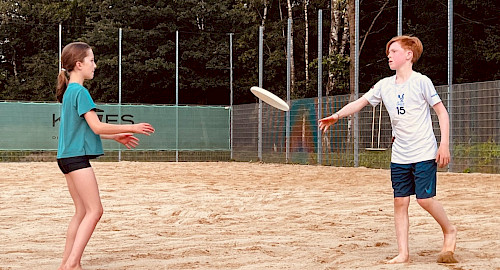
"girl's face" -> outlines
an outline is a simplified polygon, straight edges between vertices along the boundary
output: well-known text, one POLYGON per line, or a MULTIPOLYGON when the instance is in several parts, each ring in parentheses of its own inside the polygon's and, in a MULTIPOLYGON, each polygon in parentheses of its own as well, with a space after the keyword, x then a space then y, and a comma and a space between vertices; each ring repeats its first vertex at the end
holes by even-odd
POLYGON ((92 49, 89 49, 86 56, 81 63, 81 69, 84 79, 93 79, 94 75, 94 72, 96 68, 97 67, 95 63, 94 56, 92 49))
POLYGON ((389 48, 387 58, 388 56, 389 67, 393 70, 397 70, 407 63, 408 61, 412 62, 411 61, 413 54, 411 50, 407 50, 401 47, 401 44, 398 42, 393 42, 390 46, 389 48))

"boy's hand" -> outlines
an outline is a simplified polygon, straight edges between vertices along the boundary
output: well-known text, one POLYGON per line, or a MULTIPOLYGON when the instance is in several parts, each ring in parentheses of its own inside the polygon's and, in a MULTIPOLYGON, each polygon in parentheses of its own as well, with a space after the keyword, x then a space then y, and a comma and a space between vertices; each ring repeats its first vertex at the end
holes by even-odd
POLYGON ((441 144, 439 147, 436 158, 436 163, 437 163, 439 168, 442 168, 448 165, 450 161, 450 154, 449 147, 445 145, 441 144))
POLYGON ((326 132, 329 126, 335 124, 339 119, 339 115, 340 114, 336 113, 330 116, 319 120, 319 127, 322 132, 326 132))
POLYGON ((122 134, 118 134, 114 135, 114 140, 126 146, 128 149, 135 148, 138 144, 139 139, 132 135, 134 134, 131 133, 120 133, 122 134))

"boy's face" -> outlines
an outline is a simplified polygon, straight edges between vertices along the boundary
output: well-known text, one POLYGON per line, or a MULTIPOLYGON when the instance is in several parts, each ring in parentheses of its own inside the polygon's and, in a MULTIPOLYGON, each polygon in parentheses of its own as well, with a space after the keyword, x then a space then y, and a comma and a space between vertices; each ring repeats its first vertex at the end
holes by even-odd
POLYGON ((411 60, 413 56, 413 52, 411 50, 407 50, 401 47, 401 44, 398 42, 393 42, 390 46, 388 52, 388 57, 389 67, 393 70, 397 70, 403 66, 407 63, 411 63, 411 60))

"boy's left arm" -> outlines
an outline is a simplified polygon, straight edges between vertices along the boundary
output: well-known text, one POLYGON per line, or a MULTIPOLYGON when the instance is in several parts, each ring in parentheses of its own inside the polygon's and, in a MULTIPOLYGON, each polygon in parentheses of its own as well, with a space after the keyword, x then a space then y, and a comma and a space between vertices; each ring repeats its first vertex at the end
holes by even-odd
POLYGON ((440 102, 432 106, 438 117, 441 134, 441 139, 438 150, 436 158, 436 162, 440 168, 445 167, 450 162, 449 139, 449 116, 447 111, 442 102, 440 102))

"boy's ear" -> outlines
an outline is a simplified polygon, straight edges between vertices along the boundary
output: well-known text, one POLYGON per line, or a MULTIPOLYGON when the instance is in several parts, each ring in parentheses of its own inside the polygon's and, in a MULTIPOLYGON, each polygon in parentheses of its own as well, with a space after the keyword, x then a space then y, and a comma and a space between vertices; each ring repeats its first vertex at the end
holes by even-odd
POLYGON ((407 51, 407 55, 406 59, 408 60, 412 60, 413 58, 413 51, 409 50, 407 51))

